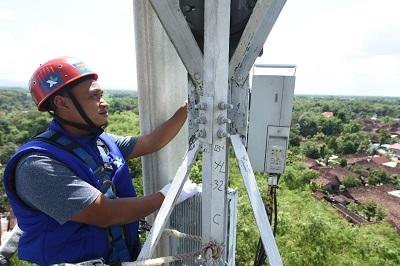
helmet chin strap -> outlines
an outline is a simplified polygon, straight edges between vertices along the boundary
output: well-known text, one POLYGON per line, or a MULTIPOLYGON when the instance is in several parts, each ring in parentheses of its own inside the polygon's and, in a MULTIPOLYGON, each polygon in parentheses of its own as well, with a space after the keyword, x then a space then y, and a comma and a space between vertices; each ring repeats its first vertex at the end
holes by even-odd
POLYGON ((93 135, 99 135, 103 133, 104 131, 105 126, 103 126, 99 127, 94 124, 86 114, 74 96, 71 90, 67 90, 67 92, 70 98, 80 114, 82 118, 86 121, 87 125, 85 125, 73 122, 68 121, 62 118, 54 113, 49 112, 58 122, 83 130, 89 132, 93 135))
POLYGON ((94 127, 87 125, 80 124, 68 121, 53 113, 49 111, 50 114, 60 123, 68 125, 79 129, 82 130, 89 132, 93 135, 99 135, 103 133, 104 131, 103 127, 94 127))

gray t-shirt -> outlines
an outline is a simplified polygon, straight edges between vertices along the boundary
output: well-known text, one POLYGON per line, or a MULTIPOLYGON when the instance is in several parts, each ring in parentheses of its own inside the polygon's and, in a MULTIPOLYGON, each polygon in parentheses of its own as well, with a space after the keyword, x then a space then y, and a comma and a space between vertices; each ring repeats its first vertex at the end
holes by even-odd
MULTIPOLYGON (((34 152, 36 153, 30 153, 21 158, 17 164, 15 181, 17 193, 24 201, 28 205, 33 208, 41 211, 52 217, 62 225, 87 207, 96 199, 101 192, 78 176, 67 166, 43 153, 34 152)), ((126 159, 134 148, 136 144, 138 137, 124 137, 108 134, 116 143, 125 159, 126 159)))

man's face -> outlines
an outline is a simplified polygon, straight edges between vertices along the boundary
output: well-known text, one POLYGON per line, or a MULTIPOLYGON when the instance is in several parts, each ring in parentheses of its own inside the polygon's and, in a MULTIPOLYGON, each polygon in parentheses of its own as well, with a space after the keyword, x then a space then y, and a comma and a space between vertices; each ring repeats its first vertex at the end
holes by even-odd
MULTIPOLYGON (((83 82, 72 88, 72 92, 76 99, 79 103, 86 114, 89 118, 95 125, 99 127, 104 126, 108 124, 108 114, 107 110, 108 104, 102 97, 103 95, 103 91, 98 83, 94 79, 90 79, 83 82)), ((81 124, 87 124, 81 116, 75 106, 73 112, 77 122, 81 124)))

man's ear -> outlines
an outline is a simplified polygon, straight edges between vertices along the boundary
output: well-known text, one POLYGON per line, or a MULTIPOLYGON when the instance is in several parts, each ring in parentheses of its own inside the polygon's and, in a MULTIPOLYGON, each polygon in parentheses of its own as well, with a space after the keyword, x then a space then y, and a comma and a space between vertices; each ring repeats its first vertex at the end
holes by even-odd
POLYGON ((54 97, 54 104, 58 110, 69 110, 69 108, 67 102, 65 101, 65 97, 61 96, 62 95, 58 95, 54 97))

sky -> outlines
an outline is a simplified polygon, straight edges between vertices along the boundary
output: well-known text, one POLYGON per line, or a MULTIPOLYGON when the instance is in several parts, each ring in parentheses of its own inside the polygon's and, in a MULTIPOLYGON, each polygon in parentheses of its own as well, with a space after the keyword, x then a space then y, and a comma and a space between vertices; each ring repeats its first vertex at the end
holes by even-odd
MULTIPOLYGON (((368 96, 400 96, 400 27, 400 0, 287 0, 283 9, 264 45, 263 55, 255 61, 261 64, 296 64, 296 71, 288 70, 288 75, 296 74, 295 94, 353 95, 368 96)), ((99 74, 99 82, 103 89, 137 89, 133 8, 134 0, 0 0, 0 86, 26 86, 34 70, 42 63, 57 56, 68 55, 79 58, 99 74)))

